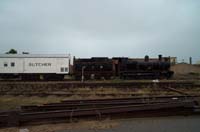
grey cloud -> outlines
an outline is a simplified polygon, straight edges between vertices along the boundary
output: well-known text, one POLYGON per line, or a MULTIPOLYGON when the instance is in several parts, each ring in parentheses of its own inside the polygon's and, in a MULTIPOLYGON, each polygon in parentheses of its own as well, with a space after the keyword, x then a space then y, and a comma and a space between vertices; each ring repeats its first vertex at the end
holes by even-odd
POLYGON ((4 0, 0 2, 0 42, 1 48, 0 52, 4 52, 10 48, 15 48, 21 51, 28 51, 32 53, 65 53, 67 52, 79 57, 104 56, 119 56, 142 57, 147 54, 154 57, 159 54, 163 54, 167 56, 177 56, 181 59, 191 56, 196 60, 200 58, 198 49, 200 49, 200 35, 200 19, 199 15, 200 9, 200 1, 196 0, 141 0, 140 1, 134 0, 66 0, 21 0, 17 1, 13 0, 4 0))

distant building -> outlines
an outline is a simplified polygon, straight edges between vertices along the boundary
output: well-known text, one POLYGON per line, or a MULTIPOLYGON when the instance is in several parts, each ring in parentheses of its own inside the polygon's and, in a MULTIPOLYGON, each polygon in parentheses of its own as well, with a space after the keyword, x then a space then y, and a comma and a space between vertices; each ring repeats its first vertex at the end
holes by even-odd
POLYGON ((173 65, 177 64, 177 57, 170 57, 170 63, 173 65))

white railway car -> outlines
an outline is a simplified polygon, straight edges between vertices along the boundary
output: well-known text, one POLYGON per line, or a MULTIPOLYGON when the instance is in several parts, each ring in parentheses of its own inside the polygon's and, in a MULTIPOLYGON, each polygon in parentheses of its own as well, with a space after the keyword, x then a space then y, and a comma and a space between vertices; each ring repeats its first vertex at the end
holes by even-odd
POLYGON ((24 80, 60 80, 64 79, 64 76, 69 74, 70 62, 70 55, 66 54, 53 54, 55 55, 39 54, 36 55, 32 54, 1 54, 0 57, 0 78, 3 79, 9 79, 18 78, 24 80))

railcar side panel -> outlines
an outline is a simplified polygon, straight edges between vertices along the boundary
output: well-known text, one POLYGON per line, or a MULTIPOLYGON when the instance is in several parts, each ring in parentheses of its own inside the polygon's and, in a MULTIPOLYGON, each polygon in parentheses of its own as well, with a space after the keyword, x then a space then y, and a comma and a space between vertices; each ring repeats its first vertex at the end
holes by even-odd
POLYGON ((64 74, 68 74, 69 72, 69 59, 67 58, 25 58, 24 61, 24 73, 49 73, 64 74))
POLYGON ((0 73, 3 74, 9 74, 14 73, 12 74, 22 73, 24 72, 24 68, 23 64, 24 60, 23 58, 0 58, 0 73))

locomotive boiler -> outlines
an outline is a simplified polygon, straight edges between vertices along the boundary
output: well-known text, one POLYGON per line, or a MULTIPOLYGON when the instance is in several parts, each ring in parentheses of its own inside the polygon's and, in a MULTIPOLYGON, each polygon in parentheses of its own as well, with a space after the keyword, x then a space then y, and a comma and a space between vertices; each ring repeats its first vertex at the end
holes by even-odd
POLYGON ((122 79, 169 79, 173 74, 172 70, 171 72, 170 69, 170 57, 163 57, 160 54, 158 59, 149 59, 149 56, 145 56, 145 58, 143 59, 138 59, 120 58, 113 58, 114 61, 115 59, 115 67, 114 65, 115 71, 115 75, 120 77, 122 79))

